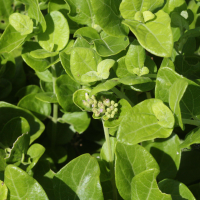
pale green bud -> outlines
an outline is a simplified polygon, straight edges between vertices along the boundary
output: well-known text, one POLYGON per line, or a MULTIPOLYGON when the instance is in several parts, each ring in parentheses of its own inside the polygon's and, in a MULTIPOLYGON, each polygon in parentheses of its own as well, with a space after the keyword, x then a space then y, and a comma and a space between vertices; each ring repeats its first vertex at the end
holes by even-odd
POLYGON ((118 108, 115 108, 114 111, 117 112, 118 110, 118 108))
POLYGON ((101 108, 98 110, 100 113, 104 113, 105 112, 105 108, 101 108))
POLYGON ((87 102, 92 105, 94 103, 92 99, 88 99, 87 102))
POLYGON ((91 110, 95 113, 99 111, 95 108, 94 108, 91 110))
POLYGON ((115 102, 114 107, 118 107, 118 103, 116 103, 115 102))
POLYGON ((112 111, 111 115, 115 115, 115 111, 112 111))
POLYGON ((86 107, 90 107, 90 104, 84 100, 83 99, 83 103, 86 107))
POLYGON ((107 111, 108 113, 112 111, 111 110, 110 108, 107 108, 107 111))
POLYGON ((93 94, 91 98, 95 101, 96 101, 96 99, 94 95, 93 94))
POLYGON ((114 113, 113 115, 112 113, 110 118, 114 118, 114 113))
POLYGON ((115 103, 112 99, 111 104, 112 105, 116 104, 115 103))
POLYGON ((99 111, 98 113, 97 111, 95 114, 96 117, 99 117, 100 115, 99 111))
POLYGON ((94 100, 94 104, 98 105, 97 104, 97 100, 94 100))
POLYGON ((109 114, 106 116, 109 118, 111 118, 111 115, 109 114))
POLYGON ((111 110, 114 110, 114 106, 112 104, 110 107, 111 110))
POLYGON ((106 99, 103 101, 104 105, 105 105, 109 107, 111 104, 109 99, 106 99))
POLYGON ((98 107, 102 107, 103 105, 103 104, 100 100, 98 103, 98 107))

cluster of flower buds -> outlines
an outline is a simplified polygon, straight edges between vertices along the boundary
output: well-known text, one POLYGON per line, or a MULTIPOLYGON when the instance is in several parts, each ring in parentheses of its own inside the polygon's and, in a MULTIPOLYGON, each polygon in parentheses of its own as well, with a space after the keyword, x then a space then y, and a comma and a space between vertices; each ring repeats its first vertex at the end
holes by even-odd
POLYGON ((85 93, 85 99, 87 100, 83 100, 83 104, 87 107, 92 109, 93 114, 94 112, 95 117, 103 117, 104 115, 104 119, 108 119, 107 120, 115 117, 118 111, 118 103, 116 103, 112 100, 101 97, 101 100, 97 101, 94 95, 90 98, 88 94, 89 93, 85 93))

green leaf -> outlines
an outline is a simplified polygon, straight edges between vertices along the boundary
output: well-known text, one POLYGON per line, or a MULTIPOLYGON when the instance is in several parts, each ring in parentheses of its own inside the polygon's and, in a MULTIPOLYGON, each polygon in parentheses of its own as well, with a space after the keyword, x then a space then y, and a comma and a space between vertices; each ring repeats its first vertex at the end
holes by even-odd
POLYGON ((115 119, 110 119, 104 122, 105 127, 112 128, 119 126, 119 125, 121 121, 128 111, 132 108, 130 104, 124 99, 120 99, 120 101, 118 103, 118 109, 119 117, 115 119))
POLYGON ((95 17, 96 22, 107 34, 118 37, 123 36, 127 34, 127 28, 122 24, 121 23, 122 19, 120 16, 119 6, 121 2, 120 0, 110 0, 109 2, 105 0, 100 0, 102 1, 96 0, 91 0, 91 3, 95 17))
POLYGON ((157 178, 159 181, 164 179, 167 178, 175 178, 180 165, 181 154, 181 150, 179 146, 180 145, 180 141, 178 136, 175 134, 171 134, 173 135, 168 138, 164 139, 156 139, 153 141, 147 141, 142 143, 142 147, 143 145, 151 154, 154 157, 158 164, 160 168, 160 172, 157 178))
POLYGON ((0 53, 7 52, 9 53, 20 46, 25 40, 25 37, 26 39, 27 35, 22 35, 17 31, 10 25, 9 24, 1 36, 0 41, 0 53))
POLYGON ((5 158, 7 163, 23 162, 22 161, 24 160, 22 160, 28 149, 30 141, 30 135, 27 131, 27 133, 24 133, 20 136, 19 136, 13 145, 13 146, 9 155, 5 158))
POLYGON ((65 111, 69 111, 76 107, 73 103, 72 95, 76 90, 80 89, 80 85, 69 77, 66 73, 65 75, 61 75, 60 77, 56 79, 55 90, 57 97, 58 102, 62 107, 65 111))
POLYGON ((164 104, 163 103, 162 101, 159 101, 155 103, 152 106, 152 110, 158 121, 158 124, 162 126, 162 127, 169 128, 173 128, 175 122, 174 121, 174 117, 170 109, 164 104))
POLYGON ((185 1, 186 0, 167 0, 166 3, 162 9, 163 9, 163 11, 169 14, 174 11, 179 12, 179 13, 184 10, 187 10, 187 5, 185 1))
POLYGON ((13 5, 13 0, 1 0, 0 3, 1 7, 0 5, 0 29, 3 29, 4 30, 7 26, 9 23, 9 17, 13 12, 12 3, 13 5))
POLYGON ((103 200, 103 196, 101 187, 99 179, 100 173, 99 167, 97 162, 95 158, 91 157, 89 154, 85 154, 76 158, 69 163, 60 170, 53 178, 55 195, 58 198, 63 199, 67 197, 74 200, 83 199, 99 200, 103 200))
POLYGON ((117 60, 117 67, 115 68, 114 69, 117 76, 117 77, 121 78, 129 76, 130 76, 134 75, 128 71, 126 65, 125 61, 125 57, 126 56, 122 57, 121 58, 117 60))
POLYGON ((56 95, 52 92, 47 92, 43 93, 39 93, 35 95, 35 98, 40 100, 41 101, 48 103, 57 103, 58 102, 57 99, 56 95))
POLYGON ((53 176, 56 174, 51 170, 49 161, 47 160, 39 160, 39 161, 35 167, 34 168, 34 173, 33 177, 42 187, 46 193, 49 199, 50 200, 56 200, 55 196, 54 198, 53 181, 53 176))
POLYGON ((73 128, 79 133, 83 133, 88 127, 90 123, 91 119, 88 115, 87 112, 74 112, 72 113, 66 113, 61 117, 63 118, 59 118, 58 121, 63 123, 67 123, 73 125, 73 128))
POLYGON ((184 141, 180 146, 180 148, 186 148, 193 144, 197 144, 200 143, 200 130, 198 127, 194 129, 187 134, 184 141))
POLYGON ((127 145, 118 142, 116 146, 116 162, 115 167, 116 167, 115 171, 116 177, 116 184, 120 194, 123 198, 124 199, 131 199, 131 182, 132 178, 137 175, 146 170, 150 169, 155 168, 159 170, 159 167, 155 160, 147 150, 141 146, 137 144, 135 145, 127 145))
POLYGON ((36 143, 34 144, 28 149, 27 154, 28 155, 30 156, 31 164, 27 167, 26 172, 29 172, 36 164, 40 158, 44 153, 45 152, 45 148, 41 145, 36 143))
POLYGON ((32 33, 33 29, 33 22, 30 18, 29 16, 23 15, 19 13, 13 13, 13 14, 9 16, 9 21, 10 23, 15 29, 16 30, 20 33, 22 34, 20 35, 26 35, 32 33))
MULTIPOLYGON (((71 19, 68 14, 69 14, 70 10, 70 6, 68 4, 65 0, 50 0, 52 1, 48 2, 48 13, 49 13, 56 10, 61 12, 64 15, 68 22, 70 30, 70 34, 71 33, 73 34, 77 29, 81 27, 81 25, 77 23, 73 20, 71 20, 71 19)), ((74 17, 76 17, 75 15, 74 17)), ((83 17, 85 17, 84 15, 83 17)))
POLYGON ((94 87, 90 93, 90 97, 91 96, 103 91, 107 91, 111 89, 117 85, 120 84, 119 80, 118 78, 115 78, 111 79, 106 81, 106 82, 98 84, 96 87, 94 87))
POLYGON ((135 21, 125 20, 123 23, 128 26, 137 38, 138 42, 142 45, 141 46, 151 53, 158 56, 165 57, 171 57, 173 46, 173 38, 170 23, 170 16, 161 10, 155 14, 156 16, 155 20, 150 21, 145 24, 135 21), (166 37, 168 38, 166 42, 166 37))
POLYGON ((46 23, 42 13, 39 8, 38 4, 38 0, 21 0, 19 1, 23 3, 24 4, 25 4, 27 12, 28 10, 28 15, 32 20, 33 18, 34 24, 34 26, 38 26, 40 30, 40 31, 44 32, 46 29, 46 23))
POLYGON ((166 67, 170 68, 175 71, 175 67, 174 64, 171 59, 168 58, 164 58, 161 64, 160 68, 165 67, 166 67))
POLYGON ((72 74, 70 67, 70 54, 66 54, 65 52, 61 52, 59 55, 61 62, 62 65, 65 71, 70 77, 72 80, 75 80, 72 74))
POLYGON ((30 54, 32 57, 37 58, 45 58, 52 57, 58 55, 58 52, 50 52, 43 49, 36 49, 38 50, 31 51, 30 54))
POLYGON ((46 70, 42 72, 36 71, 35 72, 39 79, 45 82, 53 82, 53 79, 52 74, 49 69, 46 70))
POLYGON ((146 56, 145 49, 139 44, 137 40, 134 40, 129 47, 129 49, 126 55, 125 60, 126 66, 129 72, 133 74, 135 74, 133 70, 138 68, 141 69, 144 67, 144 64, 146 56))
POLYGON ((101 58, 94 50, 86 48, 77 47, 72 50, 72 51, 70 59, 70 68, 73 75, 75 79, 81 82, 82 81, 81 78, 83 74, 85 74, 90 71, 95 71, 97 70, 97 66, 101 61, 102 60, 101 58))
POLYGON ((200 115, 199 101, 200 101, 200 86, 190 80, 185 78, 182 76, 178 74, 173 70, 169 68, 165 67, 164 68, 160 68, 160 69, 157 75, 155 97, 161 99, 164 103, 169 103, 169 94, 170 88, 176 80, 184 80, 188 82, 188 86, 180 102, 180 107, 182 118, 189 119, 193 118, 196 116, 200 115))
POLYGON ((144 22, 147 22, 154 19, 155 17, 155 15, 150 11, 144 11, 143 14, 144 22))
POLYGON ((98 64, 97 68, 97 72, 95 71, 90 71, 85 74, 83 74, 81 78, 82 82, 92 82, 104 79, 107 79, 109 77, 110 73, 110 68, 114 67, 115 61, 111 59, 106 59, 102 61, 98 64))
POLYGON ((53 11, 45 16, 45 19, 47 24, 47 28, 45 32, 38 35, 38 39, 40 46, 46 50, 47 51, 59 51, 63 49, 66 45, 68 43, 69 37, 69 28, 68 23, 65 17, 58 11, 53 11))
POLYGON ((166 179, 162 181, 158 184, 160 190, 164 193, 169 194, 171 195, 172 199, 181 199, 179 200, 183 199, 196 200, 192 193, 188 188, 187 186, 180 182, 175 180, 170 179, 166 179))
POLYGON ((176 12, 172 12, 171 16, 172 24, 173 27, 179 27, 182 33, 186 30, 189 30, 189 24, 185 18, 180 15, 180 14, 176 12))
POLYGON ((3 181, 0 180, 0 200, 6 200, 7 198, 8 193, 8 189, 6 185, 3 181))
POLYGON ((31 143, 35 140, 41 135, 45 128, 42 122, 35 117, 32 113, 25 109, 21 108, 18 107, 11 104, 9 104, 5 102, 0 102, 0 132, 2 129, 4 124, 5 124, 12 119, 16 117, 21 117, 25 118, 28 122, 30 127, 30 143, 31 143))
POLYGON ((91 111, 91 108, 89 108, 83 104, 83 100, 85 100, 85 93, 89 93, 92 91, 89 89, 80 89, 76 91, 73 95, 73 101, 75 105, 79 107, 82 111, 91 111))
POLYGON ((171 87, 170 86, 169 97, 169 104, 172 111, 174 112, 175 118, 177 122, 182 129, 183 131, 184 127, 181 116, 180 105, 180 101, 182 98, 187 88, 188 84, 185 80, 180 80, 182 79, 175 81, 171 87))
POLYGON ((134 85, 137 85, 145 83, 149 83, 153 81, 149 78, 147 77, 140 77, 133 75, 132 76, 124 77, 120 79, 119 78, 119 82, 125 85, 132 85, 130 86, 134 85))
POLYGON ((120 11, 124 19, 127 19, 134 20, 134 16, 138 10, 139 11, 143 12, 145 11, 149 11, 153 12, 159 8, 164 4, 164 0, 150 0, 152 1, 146 0, 139 1, 137 0, 123 0, 121 4, 120 5, 120 11))
POLYGON ((15 96, 19 98, 20 99, 29 94, 36 94, 40 92, 42 92, 42 90, 36 85, 29 85, 27 86, 22 88, 17 92, 15 96))
POLYGON ((125 36, 121 37, 116 37, 109 35, 102 31, 100 34, 93 28, 88 27, 84 27, 77 30, 74 35, 76 37, 82 37, 91 44, 95 43, 94 44, 97 52, 100 56, 105 57, 117 54, 118 53, 125 49, 128 45, 129 44, 129 40, 128 37, 125 36))
POLYGON ((129 111, 124 117, 121 122, 118 130, 117 137, 118 141, 119 141, 126 144, 136 144, 143 141, 158 138, 166 138, 170 136, 172 132, 173 129, 171 128, 174 122, 173 114, 169 112, 171 111, 162 103, 162 101, 158 99, 150 99, 143 101, 135 106, 131 109, 129 111), (166 122, 161 123, 157 120, 165 118, 164 117, 168 118, 168 126, 167 128, 166 122), (163 107, 165 111, 164 113, 159 113, 159 112, 155 114, 155 110, 160 109, 160 107, 163 107), (154 109, 151 108, 154 107, 154 109))
POLYGON ((161 192, 158 187, 156 180, 157 175, 159 174, 159 170, 157 169, 150 169, 143 172, 142 172, 134 177, 131 182, 131 199, 134 200, 145 200, 143 199, 150 200, 161 200, 159 199, 166 200, 172 200, 172 197, 169 195, 161 192))
POLYGON ((5 174, 5 183, 9 190, 10 199, 20 200, 23 199, 33 199, 48 200, 48 198, 46 194, 42 188, 35 179, 30 176, 25 172, 19 168, 13 165, 9 165, 6 167, 5 174), (26 190, 23 189, 26 188, 26 190))
POLYGON ((70 19, 78 23, 79 24, 87 25, 90 26, 94 26, 94 17, 93 10, 91 6, 91 2, 89 0, 83 1, 77 1, 69 0, 65 0, 68 4, 70 8, 70 11, 68 15, 70 19))
POLYGON ((41 48, 37 42, 33 42, 29 41, 23 45, 22 56, 23 60, 27 63, 26 64, 35 70, 41 72, 45 71, 48 68, 52 65, 56 64, 60 60, 58 56, 53 57, 53 62, 46 58, 40 58, 40 59, 32 57, 30 54, 30 52, 41 48))
POLYGON ((50 116, 51 112, 51 105, 48 103, 44 103, 46 102, 41 101, 35 97, 37 95, 35 94, 29 94, 24 97, 18 102, 18 106, 22 108, 24 108, 28 110, 29 110, 40 119, 43 120, 47 117, 50 116))
MULTIPOLYGON (((6 154, 4 149, 0 149, 0 173, 5 173, 4 172, 6 167, 7 166, 6 161, 4 158, 6 157, 6 154)), ((2 177, 1 180, 3 180, 2 177)), ((1 178, 1 174, 0 175, 1 178)))
POLYGON ((12 146, 13 144, 17 139, 20 136, 24 133, 26 133, 30 132, 30 127, 26 119, 22 117, 16 117, 7 122, 4 126, 1 132, 0 133, 1 142, 5 148, 13 147, 12 146))

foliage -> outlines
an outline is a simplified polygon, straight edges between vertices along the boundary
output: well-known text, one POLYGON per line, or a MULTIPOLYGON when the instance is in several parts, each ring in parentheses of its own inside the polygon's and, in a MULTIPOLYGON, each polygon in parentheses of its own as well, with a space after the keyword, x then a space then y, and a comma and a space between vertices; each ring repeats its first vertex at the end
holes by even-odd
POLYGON ((200 199, 199 187, 200 183, 200 74, 200 0, 51 0, 0 0, 0 200, 23 200, 27 199, 42 200, 72 199, 77 200, 121 200, 149 200, 200 199))

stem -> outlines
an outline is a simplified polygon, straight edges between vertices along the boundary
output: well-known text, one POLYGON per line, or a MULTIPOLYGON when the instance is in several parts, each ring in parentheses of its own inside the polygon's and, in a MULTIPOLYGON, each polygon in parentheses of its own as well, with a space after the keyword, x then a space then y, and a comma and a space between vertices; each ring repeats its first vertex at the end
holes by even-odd
POLYGON ((134 105, 133 102, 123 93, 120 91, 115 87, 113 88, 112 89, 112 90, 118 97, 122 99, 126 99, 130 104, 133 108, 134 105))
POLYGON ((106 141, 107 145, 108 155, 109 159, 109 163, 111 176, 111 182, 113 190, 113 200, 117 200, 118 199, 118 195, 116 186, 115 182, 115 178, 114 163, 114 157, 112 153, 112 150, 110 140, 108 128, 104 126, 104 121, 102 120, 104 131, 106 141))
MULTIPOLYGON (((52 125, 52 146, 54 149, 56 140, 57 126, 58 110, 58 105, 59 104, 55 103, 53 105, 53 110, 52 125)), ((55 84, 57 76, 56 72, 55 65, 52 65, 51 68, 53 79, 52 77, 53 83, 53 90, 54 94, 56 94, 55 89, 55 84)), ((53 62, 53 58, 51 56, 51 62, 53 62)))
POLYGON ((200 126, 200 120, 192 120, 186 119, 182 119, 182 121, 184 124, 188 124, 198 126, 200 126))
POLYGON ((151 98, 151 93, 150 92, 146 92, 147 99, 151 99, 152 97, 151 98))

